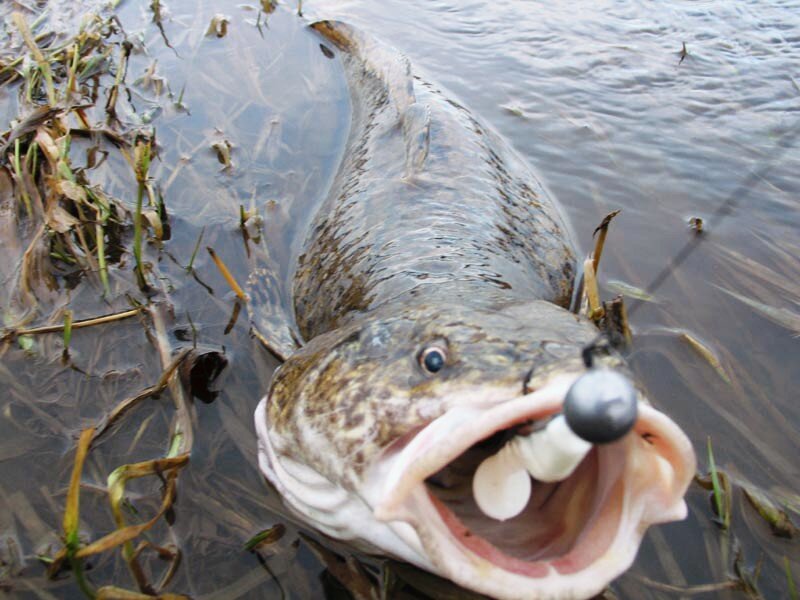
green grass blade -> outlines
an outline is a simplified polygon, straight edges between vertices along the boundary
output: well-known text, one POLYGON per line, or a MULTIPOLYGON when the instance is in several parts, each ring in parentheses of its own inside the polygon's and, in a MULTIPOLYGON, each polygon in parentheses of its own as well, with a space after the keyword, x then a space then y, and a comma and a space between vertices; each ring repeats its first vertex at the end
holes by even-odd
POLYGON ((798 591, 792 576, 791 568, 791 564, 788 557, 784 557, 784 563, 786 575, 788 592, 790 600, 799 600, 800 596, 798 595, 798 591))
POLYGON ((717 513, 724 528, 727 529, 729 525, 729 516, 725 507, 724 491, 721 485, 718 471, 716 466, 712 448, 711 437, 707 437, 707 450, 710 474, 712 482, 714 502, 717 513))
POLYGON ((67 309, 64 315, 64 326, 63 335, 64 351, 68 352, 71 340, 72 328, 73 314, 71 310, 67 309))

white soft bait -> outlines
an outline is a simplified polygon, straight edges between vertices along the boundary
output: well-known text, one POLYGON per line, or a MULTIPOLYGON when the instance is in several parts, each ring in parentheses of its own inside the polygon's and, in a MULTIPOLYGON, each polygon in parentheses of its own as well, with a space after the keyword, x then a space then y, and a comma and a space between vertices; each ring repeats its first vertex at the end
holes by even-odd
POLYGON ((527 436, 517 436, 505 445, 500 451, 484 460, 477 469, 473 479, 473 495, 478 506, 485 515, 498 520, 506 520, 518 515, 528 503, 531 493, 531 477, 543 482, 561 481, 569 477, 593 446, 572 432, 562 414, 549 421, 546 427, 527 436))
POLYGON ((531 477, 544 483, 562 481, 571 475, 595 443, 608 443, 618 440, 630 431, 637 418, 637 393, 627 378, 617 372, 607 369, 591 369, 576 380, 566 395, 563 414, 556 416, 542 429, 525 436, 516 436, 494 455, 487 458, 480 464, 473 478, 473 496, 480 510, 489 517, 499 520, 513 518, 523 511, 531 496, 531 477))

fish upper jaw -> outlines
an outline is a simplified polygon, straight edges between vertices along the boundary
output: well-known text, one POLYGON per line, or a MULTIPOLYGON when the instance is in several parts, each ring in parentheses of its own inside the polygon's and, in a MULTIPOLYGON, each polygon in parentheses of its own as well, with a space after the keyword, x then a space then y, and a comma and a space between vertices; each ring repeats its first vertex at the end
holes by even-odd
POLYGON ((387 523, 404 542, 422 556, 425 562, 413 561, 468 588, 500 598, 590 598, 631 565, 648 525, 683 519, 688 512, 683 497, 694 474, 696 459, 689 439, 672 420, 643 402, 634 429, 620 441, 595 447, 574 474, 558 484, 536 484, 547 497, 538 508, 530 507, 520 516, 505 522, 494 521, 476 510, 468 494, 453 499, 444 494, 440 498, 426 480, 444 468, 451 468, 479 443, 497 432, 532 419, 541 419, 560 411, 566 392, 579 374, 558 375, 534 392, 495 404, 454 406, 409 438, 390 448, 365 476, 361 494, 378 522, 387 523), (517 531, 531 525, 530 542, 517 531), (494 537, 487 534, 493 527, 501 532, 494 537), (516 538, 504 547, 503 537, 516 538), (534 522, 555 521, 553 526, 534 522))
POLYGON ((416 433, 407 445, 397 452, 395 447, 389 449, 366 476, 365 497, 374 508, 376 518, 387 521, 396 518, 398 510, 402 510, 403 500, 420 482, 454 459, 471 445, 494 432, 529 419, 530 408, 535 405, 539 418, 558 412, 567 391, 578 374, 556 376, 540 391, 499 402, 483 402, 453 403, 453 407, 416 433))

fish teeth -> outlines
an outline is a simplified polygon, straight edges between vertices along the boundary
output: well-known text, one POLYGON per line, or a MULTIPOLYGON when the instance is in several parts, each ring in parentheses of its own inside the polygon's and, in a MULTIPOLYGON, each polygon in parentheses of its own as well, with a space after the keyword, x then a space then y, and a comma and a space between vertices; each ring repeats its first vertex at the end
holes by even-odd
POLYGON ((515 437, 495 454, 485 459, 479 466, 473 478, 473 497, 480 510, 491 518, 502 521, 515 517, 527 506, 532 490, 531 477, 543 482, 557 482, 568 478, 593 446, 571 431, 563 415, 558 415, 549 422, 546 427, 529 435, 515 437))

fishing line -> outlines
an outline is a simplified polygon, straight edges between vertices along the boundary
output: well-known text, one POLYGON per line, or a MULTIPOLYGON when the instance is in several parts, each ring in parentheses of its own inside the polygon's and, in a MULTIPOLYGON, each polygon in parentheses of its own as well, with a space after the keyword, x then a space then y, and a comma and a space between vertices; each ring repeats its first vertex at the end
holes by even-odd
MULTIPOLYGON (((778 141, 775 152, 768 161, 750 172, 748 176, 744 178, 736 188, 711 214, 712 224, 719 226, 725 218, 732 214, 738 203, 746 197, 759 180, 765 179, 788 149, 792 147, 792 143, 800 134, 800 121, 794 127, 784 134, 778 141)), ((646 293, 652 296, 688 258, 699 246, 707 235, 697 231, 673 257, 671 261, 659 272, 649 285, 644 288, 646 293)), ((612 344, 608 339, 600 341, 607 337, 607 332, 600 331, 594 339, 582 348, 581 353, 584 362, 587 368, 592 367, 594 354, 597 350, 610 348, 612 344)), ((642 298, 635 298, 627 312, 630 318, 645 302, 642 298)))

